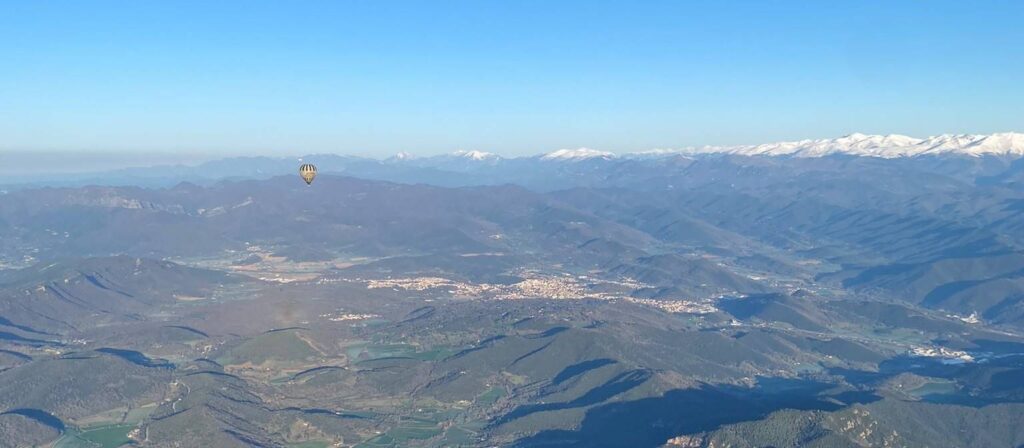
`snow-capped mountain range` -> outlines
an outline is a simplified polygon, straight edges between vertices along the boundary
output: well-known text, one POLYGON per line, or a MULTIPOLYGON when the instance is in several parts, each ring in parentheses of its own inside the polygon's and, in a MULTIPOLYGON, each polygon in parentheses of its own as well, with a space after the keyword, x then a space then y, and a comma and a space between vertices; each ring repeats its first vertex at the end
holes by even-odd
POLYGON ((868 135, 857 133, 837 138, 806 140, 753 145, 731 146, 710 146, 672 150, 656 150, 637 154, 702 154, 721 153, 725 154, 806 157, 818 157, 841 154, 846 155, 888 158, 911 157, 929 155, 954 154, 978 157, 989 155, 1024 155, 1024 134, 1007 132, 988 135, 948 134, 921 139, 902 135, 868 135))
POLYGON ((183 181, 201 183, 223 178, 255 179, 294 174, 298 163, 315 163, 321 173, 339 173, 349 176, 402 182, 435 184, 448 186, 502 183, 515 183, 537 186, 542 189, 570 187, 575 184, 559 181, 593 175, 605 179, 616 173, 633 173, 638 176, 689 166, 694 159, 716 154, 807 159, 839 155, 887 160, 919 158, 924 164, 940 157, 942 162, 975 158, 994 166, 1013 165, 1018 171, 992 174, 986 181, 1024 185, 1022 165, 1024 161, 1024 133, 997 133, 989 135, 943 135, 925 138, 917 138, 901 135, 875 135, 853 134, 838 138, 806 140, 755 145, 694 147, 677 149, 662 149, 621 154, 587 148, 564 149, 531 156, 505 158, 497 154, 475 150, 463 150, 441 155, 418 157, 405 152, 385 159, 334 154, 310 154, 298 160, 292 157, 241 157, 215 160, 192 166, 172 165, 127 168, 111 171, 72 173, 38 173, 22 176, 0 175, 0 186, 79 185, 123 185, 172 186, 183 181), (997 157, 1002 161, 988 160, 997 157))
POLYGON ((612 158, 616 156, 613 153, 605 151, 601 151, 588 148, 579 148, 577 149, 561 149, 545 154, 539 158, 543 160, 580 160, 596 158, 612 158))
MULTIPOLYGON (((1024 133, 1005 132, 986 135, 960 134, 947 134, 925 138, 918 138, 902 135, 871 135, 856 133, 837 138, 804 140, 750 145, 689 147, 676 149, 658 149, 628 153, 618 156, 611 152, 588 148, 562 149, 532 157, 543 161, 556 162, 569 162, 593 159, 634 158, 654 158, 678 155, 725 154, 752 156, 820 157, 832 155, 843 155, 888 158, 912 157, 932 155, 997 156, 1024 156, 1024 133)), ((460 159, 468 161, 484 161, 495 162, 504 159, 499 155, 487 152, 461 150, 442 156, 435 156, 434 159, 460 159)), ((411 160, 409 154, 401 153, 390 160, 411 160)))

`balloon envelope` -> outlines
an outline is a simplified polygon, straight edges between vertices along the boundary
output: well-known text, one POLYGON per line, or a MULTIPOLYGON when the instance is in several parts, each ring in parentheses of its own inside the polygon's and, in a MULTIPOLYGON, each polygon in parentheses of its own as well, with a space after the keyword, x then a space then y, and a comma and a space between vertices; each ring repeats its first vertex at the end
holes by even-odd
POLYGON ((316 167, 311 164, 302 164, 299 169, 299 173, 301 177, 308 185, 312 183, 317 173, 316 167))

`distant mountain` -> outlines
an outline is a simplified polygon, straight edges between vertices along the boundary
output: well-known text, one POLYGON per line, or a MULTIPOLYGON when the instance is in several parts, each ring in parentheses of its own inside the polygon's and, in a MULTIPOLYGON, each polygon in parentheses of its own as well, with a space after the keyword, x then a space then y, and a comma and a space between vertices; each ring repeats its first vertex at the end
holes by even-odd
POLYGON ((506 160, 497 154, 475 150, 469 151, 461 150, 446 154, 428 157, 414 157, 408 156, 403 159, 392 158, 384 160, 386 163, 399 164, 406 167, 419 168, 425 170, 448 171, 462 173, 470 173, 486 167, 491 167, 501 163, 506 160))
POLYGON ((659 187, 666 178, 682 175, 691 164, 710 161, 714 163, 727 156, 733 163, 775 165, 789 159, 819 161, 822 166, 840 163, 857 164, 843 159, 883 160, 914 169, 972 178, 984 176, 982 181, 1009 185, 1021 183, 1022 164, 1017 163, 1008 171, 1008 165, 1024 156, 1024 133, 997 133, 989 135, 943 135, 921 139, 899 135, 886 136, 855 134, 837 138, 738 146, 712 146, 644 151, 617 156, 611 152, 587 148, 562 149, 539 155, 507 158, 493 153, 475 150, 425 157, 403 152, 383 160, 332 154, 314 154, 301 157, 236 157, 190 166, 159 166, 77 174, 39 172, 0 179, 0 192, 43 186, 73 186, 94 185, 168 187, 184 182, 207 185, 223 180, 262 179, 283 175, 295 175, 299 163, 316 164, 320 173, 339 173, 356 177, 404 183, 421 183, 451 187, 483 185, 515 184, 541 190, 552 190, 586 186, 624 186, 653 181, 659 187))
POLYGON ((637 153, 641 155, 690 154, 726 154, 754 156, 822 157, 832 155, 864 156, 886 158, 912 157, 934 155, 962 155, 974 157, 987 156, 1024 156, 1024 134, 1008 132, 988 135, 946 134, 922 139, 900 135, 868 135, 857 133, 837 138, 795 141, 743 146, 710 146, 672 150, 657 150, 637 153))
POLYGON ((579 148, 577 149, 561 149, 546 154, 540 157, 541 160, 546 160, 550 161, 559 160, 563 161, 570 160, 581 160, 597 158, 606 159, 610 159, 615 157, 613 153, 605 151, 601 151, 588 148, 579 148))
POLYGON ((486 152, 473 150, 474 151, 467 151, 461 150, 453 153, 452 156, 457 157, 480 161, 485 160, 491 160, 498 159, 501 157, 493 153, 486 152))

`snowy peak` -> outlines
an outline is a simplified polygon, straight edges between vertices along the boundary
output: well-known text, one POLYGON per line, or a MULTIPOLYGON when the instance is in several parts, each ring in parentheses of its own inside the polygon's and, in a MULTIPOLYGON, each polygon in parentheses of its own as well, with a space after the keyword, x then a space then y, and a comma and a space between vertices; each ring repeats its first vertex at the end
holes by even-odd
POLYGON ((988 135, 969 135, 965 134, 953 135, 943 135, 927 138, 919 145, 924 148, 923 153, 931 154, 942 153, 958 153, 975 156, 990 155, 1024 155, 1024 134, 1007 132, 988 135))
POLYGON ((400 162, 404 162, 416 159, 416 157, 414 154, 404 151, 398 153, 384 160, 387 162, 391 162, 393 163, 400 162))
POLYGON ((497 154, 486 152, 474 150, 469 151, 463 150, 452 152, 451 156, 459 157, 471 160, 482 161, 487 160, 498 159, 499 157, 497 154))
POLYGON ((804 157, 818 157, 835 154, 845 154, 884 157, 895 155, 889 151, 893 148, 902 148, 919 144, 922 140, 902 135, 868 135, 856 133, 845 136, 831 139, 804 140, 793 142, 786 142, 758 145, 751 147, 741 147, 747 152, 760 155, 790 155, 804 157))
MULTIPOLYGON (((988 155, 1011 155, 1024 156, 1024 133, 999 133, 987 135, 948 134, 921 139, 902 135, 871 135, 856 133, 836 138, 793 141, 755 145, 733 146, 709 146, 676 150, 675 154, 723 154, 806 157, 821 157, 831 155, 845 155, 887 158, 913 157, 927 155, 947 154, 964 155, 978 157, 988 155)), ((670 154, 665 149, 654 152, 638 153, 647 156, 658 154, 670 154)))
POLYGON ((587 148, 579 148, 577 149, 562 149, 551 152, 541 156, 541 160, 566 161, 591 159, 595 158, 610 159, 615 157, 614 153, 587 148))

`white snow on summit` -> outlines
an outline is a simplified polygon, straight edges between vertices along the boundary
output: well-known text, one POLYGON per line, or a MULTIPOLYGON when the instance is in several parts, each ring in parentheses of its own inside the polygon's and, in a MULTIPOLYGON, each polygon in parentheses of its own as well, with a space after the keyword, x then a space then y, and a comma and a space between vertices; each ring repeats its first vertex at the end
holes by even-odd
POLYGON ((922 154, 957 153, 975 156, 988 155, 1024 155, 1024 134, 1007 132, 988 135, 942 135, 925 139, 919 146, 927 148, 922 154))
POLYGON ((396 161, 406 161, 417 158, 414 154, 404 151, 398 153, 385 160, 396 161))
POLYGON ((453 156, 479 161, 500 158, 497 154, 475 150, 465 151, 467 150, 460 150, 452 153, 453 156))
POLYGON ((672 154, 708 154, 719 153, 723 154, 809 157, 819 157, 838 154, 887 158, 911 157, 925 155, 948 154, 958 154, 978 157, 985 155, 1013 155, 1024 156, 1024 133, 999 133, 988 135, 948 134, 921 139, 902 135, 868 135, 855 133, 838 138, 791 141, 756 145, 691 147, 677 150, 666 150, 662 149, 635 153, 640 156, 652 156, 672 154))
POLYGON ((541 160, 581 160, 595 158, 603 158, 607 159, 614 158, 614 154, 610 152, 597 150, 588 148, 580 148, 576 149, 562 149, 551 152, 541 156, 541 160))

